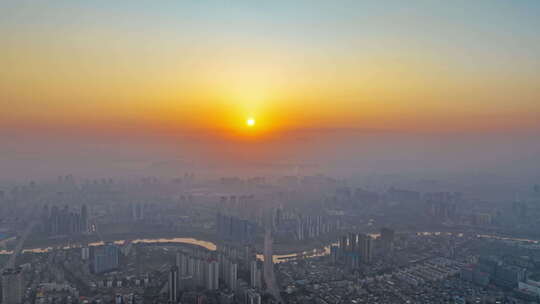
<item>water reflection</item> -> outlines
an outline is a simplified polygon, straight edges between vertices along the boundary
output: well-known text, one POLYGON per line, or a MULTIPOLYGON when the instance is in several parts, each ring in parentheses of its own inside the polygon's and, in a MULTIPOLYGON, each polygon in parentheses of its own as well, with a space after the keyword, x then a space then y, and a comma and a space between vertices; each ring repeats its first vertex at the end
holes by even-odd
MULTIPOLYGON (((214 251, 218 248, 215 243, 197 239, 180 237, 182 238, 162 238, 152 239, 146 238, 136 239, 128 241, 124 240, 116 240, 112 243, 122 246, 129 242, 135 244, 141 243, 148 244, 187 244, 200 246, 209 250, 214 251)), ((318 257, 330 255, 330 245, 337 245, 337 243, 333 243, 325 246, 301 252, 295 252, 287 254, 277 254, 273 255, 273 262, 278 263, 294 259, 318 257)), ((52 246, 41 248, 24 249, 22 253, 45 253, 57 249, 66 249, 81 248, 83 244, 72 244, 53 247, 52 246)), ((481 238, 486 238, 511 241, 526 242, 538 244, 539 240, 533 240, 521 238, 504 237, 493 235, 477 234, 476 237, 481 238)), ((418 232, 417 235, 450 235, 454 234, 459 237, 463 237, 463 233, 439 232, 418 232)), ((104 245, 104 241, 88 243, 88 246, 99 246, 104 245)), ((14 252, 10 250, 0 250, 0 254, 11 254, 14 252)), ((257 254, 257 259, 264 260, 263 254, 257 254)), ((370 234, 374 237, 378 237, 380 234, 370 234)))
MULTIPOLYGON (((130 242, 134 244, 142 243, 147 244, 182 244, 197 245, 212 251, 215 251, 217 248, 216 244, 212 242, 191 238, 161 238, 155 239, 144 238, 140 239, 135 239, 130 241, 122 240, 111 241, 115 244, 121 246, 126 244, 126 242, 130 242)), ((330 252, 330 246, 324 247, 298 253, 294 253, 278 255, 273 255, 273 259, 274 263, 277 263, 300 257, 311 257, 328 255, 330 252)), ((54 247, 49 246, 49 247, 25 249, 24 248, 23 253, 45 253, 57 249, 63 249, 65 250, 77 248, 81 248, 83 244, 69 244, 71 245, 66 245, 54 247)), ((102 241, 97 242, 88 243, 88 246, 101 246, 106 243, 102 241)), ((12 254, 14 251, 6 250, 1 250, 0 254, 12 254)), ((264 256, 261 254, 257 254, 257 258, 264 261, 264 256)))

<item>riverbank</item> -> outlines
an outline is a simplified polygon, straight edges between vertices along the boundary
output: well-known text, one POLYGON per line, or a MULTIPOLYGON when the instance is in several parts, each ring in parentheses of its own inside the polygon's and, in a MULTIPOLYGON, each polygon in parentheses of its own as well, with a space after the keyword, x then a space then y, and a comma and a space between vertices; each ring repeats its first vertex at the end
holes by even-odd
MULTIPOLYGON (((141 240, 165 242, 168 240, 172 240, 180 238, 188 238, 215 244, 219 244, 220 240, 218 240, 213 232, 190 230, 192 231, 162 231, 158 232, 154 231, 125 233, 118 233, 102 234, 101 237, 95 234, 89 235, 82 235, 75 237, 59 237, 55 238, 35 237, 30 238, 25 242, 24 249, 28 250, 39 249, 65 247, 74 247, 102 242, 127 241, 141 240)), ((275 255, 287 255, 299 253, 309 252, 322 249, 331 242, 330 236, 328 239, 303 241, 279 242, 274 243, 273 251, 275 255)), ((262 254, 264 245, 261 239, 255 243, 255 248, 258 254, 262 254)))
MULTIPOLYGON (((177 231, 144 231, 129 232, 102 234, 100 237, 96 234, 71 237, 45 238, 36 236, 28 238, 24 245, 23 249, 28 250, 52 248, 71 247, 77 247, 88 244, 98 244, 101 242, 127 241, 152 242, 164 243, 169 242, 174 243, 180 241, 177 239, 186 239, 179 242, 191 242, 201 244, 205 247, 209 246, 215 249, 216 244, 221 243, 212 231, 203 231, 194 229, 186 230, 177 231)), ((337 239, 337 235, 331 234, 316 240, 296 241, 297 240, 285 241, 275 240, 273 247, 273 254, 279 256, 307 255, 324 251, 328 245, 334 243, 337 239)), ((505 238, 524 241, 535 242, 539 242, 537 240, 523 239, 502 234, 496 235, 486 235, 492 238, 505 238)), ((263 240, 259 239, 255 244, 255 248, 258 254, 262 254, 264 250, 263 240)), ((481 231, 460 231, 463 233, 474 233, 480 236, 485 236, 481 231)), ((456 229, 449 229, 446 231, 439 229, 440 233, 451 232, 456 233, 456 229)))

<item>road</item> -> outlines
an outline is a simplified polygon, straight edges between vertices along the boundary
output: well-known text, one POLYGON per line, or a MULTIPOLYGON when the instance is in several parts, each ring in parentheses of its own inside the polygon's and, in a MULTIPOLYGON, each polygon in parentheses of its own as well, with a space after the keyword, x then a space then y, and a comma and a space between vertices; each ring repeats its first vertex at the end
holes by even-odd
POLYGON ((18 242, 9 259, 4 268, 12 268, 17 264, 15 264, 17 256, 19 255, 23 248, 23 246, 26 240, 32 231, 34 227, 38 222, 37 220, 32 220, 25 230, 21 235, 21 237, 18 242))

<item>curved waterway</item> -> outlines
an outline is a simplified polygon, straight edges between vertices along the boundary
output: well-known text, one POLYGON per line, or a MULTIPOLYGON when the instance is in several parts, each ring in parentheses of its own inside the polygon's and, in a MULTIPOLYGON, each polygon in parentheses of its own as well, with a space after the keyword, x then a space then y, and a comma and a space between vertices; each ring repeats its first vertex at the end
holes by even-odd
MULTIPOLYGON (((207 249, 214 252, 217 248, 216 244, 212 242, 191 238, 183 238, 144 238, 131 240, 130 242, 134 244, 144 243, 147 244, 181 244, 196 245, 207 249)), ((273 259, 274 263, 277 263, 292 259, 295 259, 299 257, 312 257, 328 255, 330 252, 330 247, 328 246, 323 247, 301 252, 296 252, 288 254, 273 255, 273 259)), ((52 247, 47 247, 24 249, 22 253, 45 253, 57 249, 63 249, 65 250, 77 248, 81 248, 82 244, 74 244, 72 245, 68 245, 52 247)), ((111 242, 118 245, 125 245, 127 240, 116 240, 111 242)), ((101 241, 99 242, 93 242, 88 244, 88 246, 100 246, 106 243, 101 241)), ((11 254, 13 251, 1 250, 0 254, 11 254)), ((257 259, 264 260, 263 254, 257 254, 257 259)))
MULTIPOLYGON (((214 252, 217 247, 215 243, 194 238, 178 237, 180 238, 142 238, 129 241, 134 244, 142 243, 149 244, 187 244, 200 246, 214 252)), ((301 252, 294 252, 287 254, 273 255, 273 262, 276 263, 299 258, 309 258, 330 255, 330 246, 335 244, 329 244, 329 245, 301 252)), ((22 253, 43 253, 58 249, 70 249, 83 247, 81 244, 74 244, 61 246, 24 249, 22 253)), ((493 235, 477 234, 477 238, 488 238, 501 240, 522 242, 535 244, 539 244, 540 241, 530 239, 506 237, 493 235)), ((417 235, 430 235, 451 234, 453 233, 441 232, 418 232, 417 235)), ((125 245, 127 240, 117 240, 112 243, 119 245, 125 245)), ((99 246, 104 245, 104 242, 94 242, 87 245, 90 246, 99 246)), ((11 254, 13 251, 4 250, 0 250, 0 254, 11 254)), ((264 260, 263 254, 257 254, 257 259, 264 260)), ((464 236, 460 233, 455 233, 459 236, 464 236)))

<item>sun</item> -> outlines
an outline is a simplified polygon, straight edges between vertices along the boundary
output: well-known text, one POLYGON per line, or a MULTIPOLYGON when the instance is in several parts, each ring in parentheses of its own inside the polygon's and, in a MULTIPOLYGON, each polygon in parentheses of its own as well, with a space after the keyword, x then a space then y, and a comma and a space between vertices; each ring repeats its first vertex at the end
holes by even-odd
POLYGON ((248 118, 246 121, 246 125, 249 127, 253 127, 256 123, 255 119, 253 118, 248 118))

